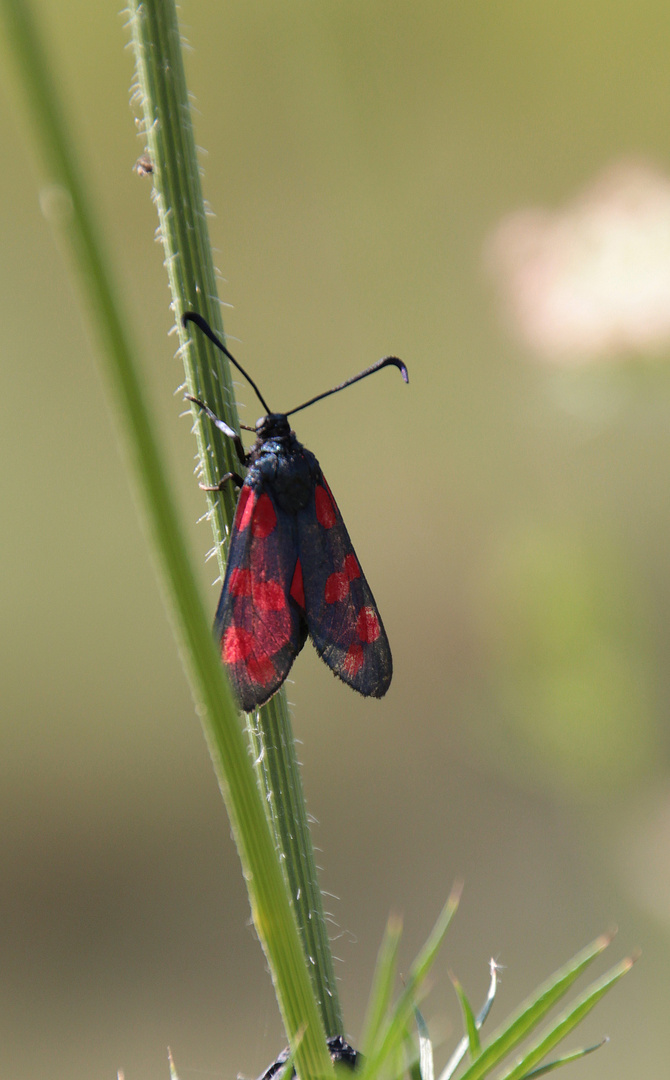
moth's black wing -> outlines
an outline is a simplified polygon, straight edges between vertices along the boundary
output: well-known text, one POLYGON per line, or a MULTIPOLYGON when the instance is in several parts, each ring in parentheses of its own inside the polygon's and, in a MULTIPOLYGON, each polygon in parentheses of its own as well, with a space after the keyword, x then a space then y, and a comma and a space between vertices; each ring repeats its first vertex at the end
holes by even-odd
POLYGON ((215 630, 220 640, 222 659, 241 706, 247 713, 267 701, 281 686, 306 638, 307 629, 303 611, 291 596, 298 561, 296 517, 281 510, 274 497, 271 487, 250 475, 242 486, 234 520, 225 577, 215 620, 215 630))
POLYGON ((313 496, 296 515, 298 560, 293 581, 293 595, 304 611, 310 636, 318 653, 339 678, 365 696, 382 697, 388 689, 392 678, 392 658, 389 644, 375 600, 359 564, 341 515, 323 475, 319 472, 313 496))

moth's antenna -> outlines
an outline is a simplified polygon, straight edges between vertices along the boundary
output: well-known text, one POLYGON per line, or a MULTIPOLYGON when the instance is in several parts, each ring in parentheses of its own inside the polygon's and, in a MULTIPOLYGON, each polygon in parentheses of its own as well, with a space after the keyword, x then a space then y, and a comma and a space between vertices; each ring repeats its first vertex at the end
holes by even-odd
POLYGON ((243 368, 232 355, 211 328, 204 318, 195 312, 189 311, 182 316, 182 323, 185 328, 188 322, 194 322, 199 328, 228 358, 238 370, 247 380, 255 392, 267 414, 272 412, 260 392, 256 384, 243 368))
POLYGON ((387 366, 396 366, 400 371, 405 383, 409 382, 408 374, 406 366, 398 357, 390 356, 382 359, 367 369, 332 389, 316 396, 285 414, 287 416, 291 415, 311 405, 316 402, 341 390, 387 366))

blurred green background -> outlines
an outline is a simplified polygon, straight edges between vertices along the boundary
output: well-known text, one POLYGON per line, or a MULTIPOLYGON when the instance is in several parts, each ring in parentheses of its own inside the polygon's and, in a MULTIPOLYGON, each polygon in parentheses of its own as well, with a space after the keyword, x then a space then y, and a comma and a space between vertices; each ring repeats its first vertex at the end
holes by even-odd
MULTIPOLYGON (((384 375, 296 417, 297 434, 320 458, 379 603, 394 650, 395 682, 382 704, 352 695, 306 647, 288 686, 327 892, 348 1034, 356 1042, 378 945, 390 909, 405 913, 404 969, 458 876, 466 880, 464 897, 424 1012, 434 1035, 452 1041, 460 1019, 447 964, 477 1004, 485 995, 490 954, 506 965, 494 1015, 502 1019, 537 982, 600 931, 618 922, 617 957, 641 945, 644 959, 588 1021, 575 1043, 613 1035, 610 1045, 569 1072, 596 1080, 666 1074, 670 897, 669 677, 670 623, 670 348, 651 359, 640 352, 575 368, 540 361, 506 331, 485 265, 486 243, 505 215, 528 206, 560 207, 614 162, 636 155, 670 171, 670 11, 662 0, 577 2, 230 0, 226 4, 183 0, 181 9, 203 166, 230 344, 276 409, 289 408, 392 351, 408 361, 411 384, 384 375)), ((132 501, 90 341, 65 264, 41 213, 25 114, 5 106, 1 123, 3 354, 2 753, 0 757, 0 1075, 19 1080, 164 1077, 169 1044, 182 1078, 256 1076, 285 1045, 268 976, 252 930, 234 848, 132 501)), ((173 482, 213 611, 218 596, 202 497, 193 474, 194 444, 177 389, 180 381, 150 183, 131 170, 144 148, 127 101, 133 63, 115 4, 43 0, 34 5, 45 27, 127 305, 144 352, 145 374, 173 482)), ((242 384, 243 419, 253 423, 259 407, 242 384)))

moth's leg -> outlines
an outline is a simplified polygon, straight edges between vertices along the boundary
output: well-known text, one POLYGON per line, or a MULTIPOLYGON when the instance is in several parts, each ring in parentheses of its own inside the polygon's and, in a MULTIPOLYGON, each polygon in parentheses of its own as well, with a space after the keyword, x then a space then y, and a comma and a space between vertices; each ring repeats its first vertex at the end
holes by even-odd
POLYGON ((200 490, 212 492, 224 490, 225 486, 232 481, 236 487, 241 488, 244 482, 243 478, 238 474, 234 472, 229 472, 222 477, 218 484, 209 486, 201 483, 199 484, 200 490))
MULTIPOLYGON (((204 402, 190 395, 185 395, 186 399, 194 403, 206 414, 211 421, 221 432, 232 440, 239 460, 244 465, 248 465, 248 458, 241 439, 237 432, 219 418, 216 415, 204 402)), ((238 474, 228 474, 231 476, 238 474)))

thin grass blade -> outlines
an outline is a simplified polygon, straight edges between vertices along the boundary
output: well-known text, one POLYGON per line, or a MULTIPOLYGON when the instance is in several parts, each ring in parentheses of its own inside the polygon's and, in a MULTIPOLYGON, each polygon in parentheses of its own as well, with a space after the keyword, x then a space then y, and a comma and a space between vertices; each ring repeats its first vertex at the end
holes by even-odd
POLYGON ((417 1026, 419 1042, 419 1063, 421 1080, 434 1080, 434 1063, 432 1042, 430 1038, 427 1026, 420 1010, 416 1006, 415 1011, 415 1017, 417 1026))
POLYGON ((614 936, 612 932, 600 936, 578 953, 539 987, 537 991, 526 1000, 505 1024, 494 1033, 491 1042, 465 1072, 460 1080, 477 1080, 489 1074, 493 1067, 506 1057, 544 1017, 568 990, 585 969, 607 948, 614 936))
POLYGON ((390 1018, 382 1025, 379 1036, 371 1049, 361 1074, 361 1080, 370 1080, 377 1075, 381 1067, 395 1047, 401 1042, 411 1020, 421 987, 436 958, 458 905, 462 889, 460 884, 454 888, 437 921, 425 945, 412 965, 404 988, 390 1018))
POLYGON ((411 1080, 422 1080, 421 1065, 420 1058, 417 1054, 417 1050, 415 1040, 409 1030, 406 1030, 403 1039, 405 1054, 404 1062, 400 1063, 399 1059, 394 1068, 389 1074, 395 1080, 399 1080, 407 1074, 411 1080))
MULTIPOLYGON (((478 1031, 482 1027, 488 1016, 496 995, 498 982, 497 978, 498 966, 495 960, 489 960, 490 975, 490 982, 486 999, 476 1018, 476 1024, 478 1031)), ((466 1054, 469 1044, 468 1036, 466 1034, 460 1041, 444 1069, 440 1075, 439 1080, 450 1080, 466 1054)))
POLYGON ((599 1043, 587 1048, 581 1048, 563 1056, 551 1062, 532 1070, 523 1077, 523 1080, 534 1080, 566 1064, 570 1063, 588 1055, 599 1049, 609 1041, 608 1037, 604 1037, 599 1043))
POLYGON ((383 940, 379 950, 360 1044, 363 1055, 368 1056, 372 1047, 377 1039, 381 1026, 390 1006, 396 977, 398 952, 402 933, 402 918, 398 915, 392 914, 388 920, 383 940))
POLYGON ((466 1031, 470 1056, 472 1060, 478 1057, 481 1051, 480 1039, 478 1033, 476 1020, 472 1008, 461 984, 454 974, 450 973, 451 980, 458 997, 461 1008, 464 1024, 466 1031))
POLYGON ((522 1080, 569 1032, 573 1030, 601 999, 631 968, 636 959, 629 957, 622 961, 591 986, 587 990, 573 1005, 559 1016, 551 1030, 541 1037, 526 1050, 521 1058, 502 1076, 500 1080, 522 1080))
POLYGON ((170 1080, 179 1080, 178 1074, 176 1068, 173 1057, 170 1047, 168 1047, 168 1060, 169 1066, 170 1080))

